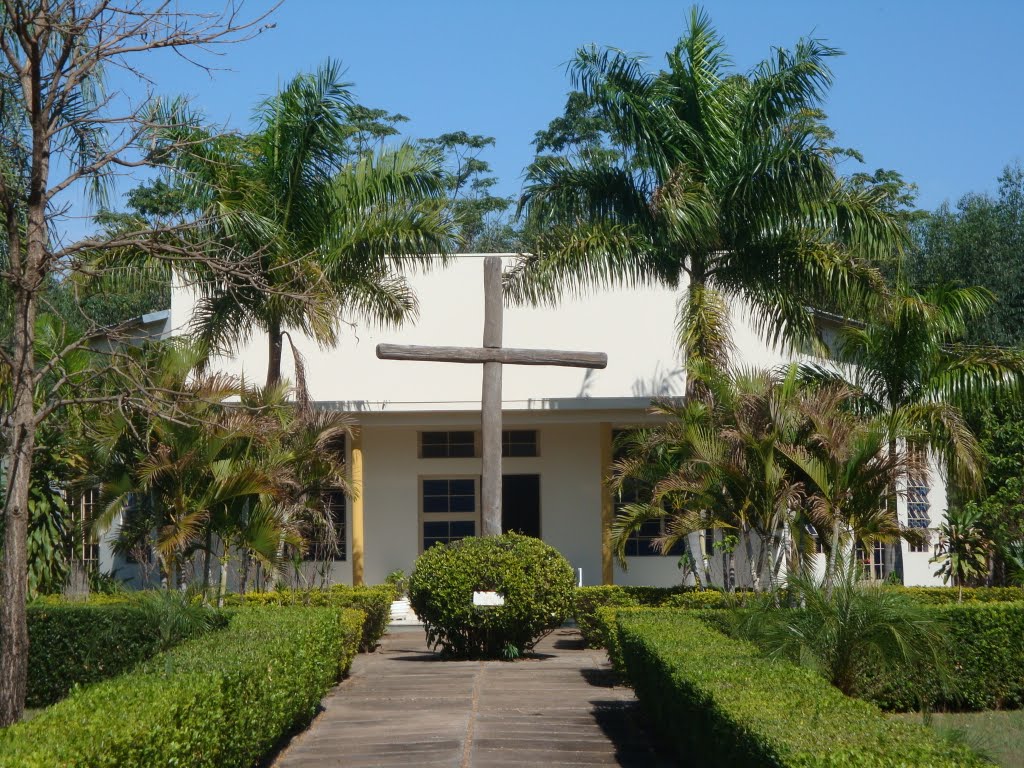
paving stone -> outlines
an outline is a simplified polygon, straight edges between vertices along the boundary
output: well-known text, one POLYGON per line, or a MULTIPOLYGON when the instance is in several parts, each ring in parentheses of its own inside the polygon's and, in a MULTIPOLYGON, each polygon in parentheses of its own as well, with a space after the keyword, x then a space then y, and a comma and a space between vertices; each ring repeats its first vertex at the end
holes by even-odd
POLYGON ((546 768, 593 766, 667 766, 675 764, 657 753, 644 726, 632 690, 611 685, 612 677, 604 653, 585 649, 575 630, 558 630, 538 645, 536 656, 513 662, 443 662, 426 647, 422 630, 403 627, 390 631, 377 652, 357 657, 351 675, 324 698, 322 711, 307 730, 295 737, 272 764, 274 768, 392 767, 413 768, 500 768, 538 764, 546 768))

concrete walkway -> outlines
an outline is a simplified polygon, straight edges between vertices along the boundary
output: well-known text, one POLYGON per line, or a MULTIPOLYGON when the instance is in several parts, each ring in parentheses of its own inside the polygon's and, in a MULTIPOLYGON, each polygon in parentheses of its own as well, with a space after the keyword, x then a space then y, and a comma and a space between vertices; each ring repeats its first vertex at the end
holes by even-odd
POLYGON ((605 652, 585 650, 575 630, 558 630, 538 645, 536 657, 513 662, 442 662, 426 648, 422 629, 410 627, 390 631, 377 653, 359 655, 350 677, 327 695, 322 712, 306 731, 295 737, 274 763, 275 768, 310 768, 376 766, 471 768, 501 768, 516 766, 666 766, 674 764, 658 757, 650 745, 650 736, 641 728, 637 702, 630 688, 612 686, 605 652))

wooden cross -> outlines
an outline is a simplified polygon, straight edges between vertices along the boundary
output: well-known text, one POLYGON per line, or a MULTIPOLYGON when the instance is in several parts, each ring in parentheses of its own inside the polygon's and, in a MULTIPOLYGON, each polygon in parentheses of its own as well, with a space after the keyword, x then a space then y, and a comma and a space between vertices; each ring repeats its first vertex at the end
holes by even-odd
POLYGON ((455 347, 379 344, 376 348, 376 356, 381 359, 483 364, 482 418, 482 536, 501 534, 502 462, 502 364, 544 365, 602 369, 607 366, 607 355, 600 353, 508 348, 502 347, 503 299, 500 256, 487 256, 484 261, 485 320, 482 347, 455 347))

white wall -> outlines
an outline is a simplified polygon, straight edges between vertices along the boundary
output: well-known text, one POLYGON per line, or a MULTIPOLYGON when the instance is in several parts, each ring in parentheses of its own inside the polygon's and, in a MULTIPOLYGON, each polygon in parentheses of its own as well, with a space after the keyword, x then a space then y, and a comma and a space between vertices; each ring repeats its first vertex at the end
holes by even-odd
MULTIPOLYGON (((364 473, 363 503, 366 556, 365 577, 367 583, 381 582, 392 569, 400 568, 409 572, 420 551, 419 506, 419 478, 424 477, 480 476, 480 458, 419 459, 417 429, 409 426, 394 427, 369 425, 363 428, 364 473)), ((540 474, 541 531, 543 539, 564 554, 576 568, 583 568, 586 583, 595 584, 601 581, 600 447, 599 428, 597 422, 568 424, 517 424, 516 428, 539 428, 540 456, 531 458, 506 458, 503 463, 504 474, 540 474)))
MULTIPOLYGON (((614 397, 681 394, 681 377, 671 374, 681 366, 675 329, 677 293, 660 287, 595 291, 583 297, 566 297, 558 307, 506 307, 504 321, 504 346, 607 352, 608 368, 600 371, 553 367, 505 366, 503 388, 504 405, 512 409, 543 398, 614 397)), ((483 336, 483 259, 478 256, 460 256, 448 267, 411 277, 421 305, 416 324, 389 330, 340 325, 340 342, 334 350, 319 350, 314 342, 297 334, 295 340, 306 361, 311 395, 318 401, 361 401, 359 409, 386 410, 466 409, 478 407, 481 384, 480 365, 385 361, 375 358, 376 343, 480 346, 483 336)), ((233 359, 221 361, 223 369, 261 383, 266 375, 267 339, 256 332, 233 359)), ((744 364, 769 365, 786 359, 780 352, 766 348, 738 310, 734 314, 734 338, 744 364)), ((172 325, 183 333, 191 319, 195 300, 190 290, 178 286, 172 296, 172 325)), ((283 366, 284 376, 293 379, 293 364, 286 344, 283 366)))

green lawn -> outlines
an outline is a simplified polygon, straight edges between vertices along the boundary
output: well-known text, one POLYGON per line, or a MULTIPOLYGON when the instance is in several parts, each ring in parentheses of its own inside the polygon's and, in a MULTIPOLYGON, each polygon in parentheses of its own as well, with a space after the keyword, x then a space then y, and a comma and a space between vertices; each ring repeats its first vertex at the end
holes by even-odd
MULTIPOLYGON (((1011 711, 989 711, 969 713, 937 713, 932 716, 932 727, 940 731, 951 732, 964 743, 997 762, 1002 768, 1024 768, 1024 710, 1011 711)), ((895 716, 914 722, 921 722, 920 714, 908 713, 895 716)))

